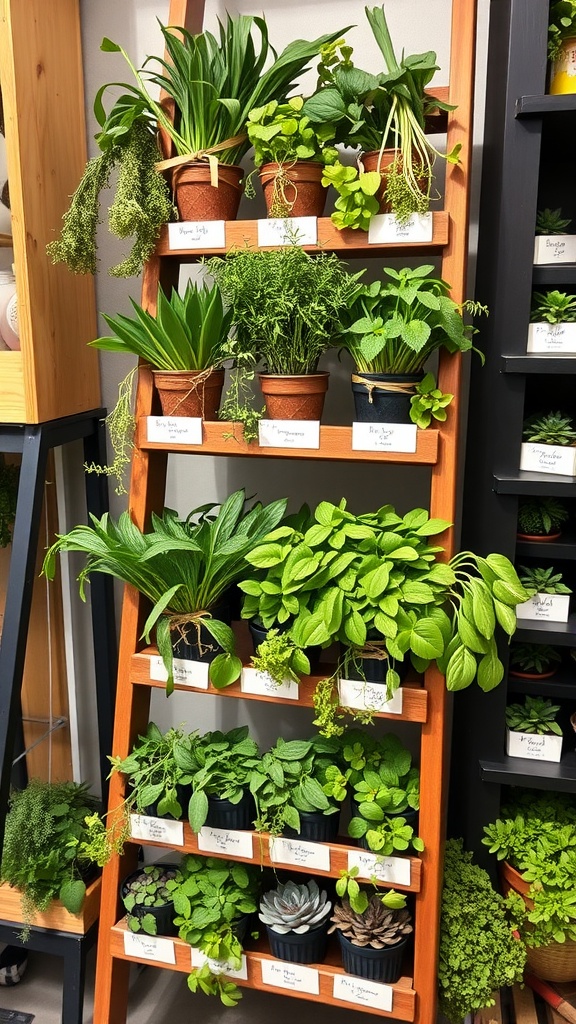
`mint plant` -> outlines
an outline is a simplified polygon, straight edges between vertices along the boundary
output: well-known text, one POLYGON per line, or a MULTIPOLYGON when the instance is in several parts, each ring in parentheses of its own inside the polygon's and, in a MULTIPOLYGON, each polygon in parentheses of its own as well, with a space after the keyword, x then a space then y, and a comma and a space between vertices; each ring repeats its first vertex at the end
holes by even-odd
POLYGON ((208 815, 209 805, 208 797, 211 796, 230 801, 233 805, 239 803, 246 793, 252 773, 260 765, 260 754, 257 743, 248 736, 248 726, 242 726, 225 733, 218 731, 209 732, 195 739, 193 743, 193 755, 198 767, 191 779, 193 791, 188 808, 189 821, 193 832, 198 833, 205 823, 208 815))
POLYGON ((436 381, 433 374, 427 373, 421 382, 415 384, 415 393, 412 397, 410 403, 410 418, 421 430, 429 427, 433 419, 440 422, 445 422, 447 418, 446 410, 453 400, 454 396, 448 393, 444 393, 436 387, 436 381))

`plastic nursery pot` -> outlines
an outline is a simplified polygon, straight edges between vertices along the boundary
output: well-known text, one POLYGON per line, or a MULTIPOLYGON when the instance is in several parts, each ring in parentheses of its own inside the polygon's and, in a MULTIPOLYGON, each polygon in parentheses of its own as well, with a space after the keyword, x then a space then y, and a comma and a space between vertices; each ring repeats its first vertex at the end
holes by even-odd
MULTIPOLYGON (((219 653, 223 653, 222 649, 203 624, 197 625, 193 623, 184 623, 182 627, 175 628, 172 632, 172 642, 173 656, 178 659, 195 661, 207 664, 211 664, 219 653)), ((230 608, 228 600, 223 602, 210 610, 212 617, 230 624, 230 608)))
POLYGON ((159 395, 163 415, 170 416, 201 418, 205 420, 216 420, 221 399, 224 382, 224 370, 214 370, 206 376, 206 371, 165 371, 153 370, 153 374, 155 386, 159 395))
MULTIPOLYGON (((356 654, 349 659, 347 665, 342 671, 345 678, 349 679, 381 684, 385 684, 389 663, 387 658, 372 657, 356 654)), ((410 664, 407 660, 395 663, 395 670, 403 681, 407 675, 410 664)), ((346 651, 351 649, 340 643, 340 660, 343 660, 346 651)), ((368 643, 372 642, 369 637, 368 643)))
POLYGON ((529 542, 545 543, 557 540, 561 536, 561 532, 545 535, 526 535, 528 534, 517 533, 517 540, 529 542))
POLYGON ((390 984, 396 983, 401 975, 403 957, 408 942, 407 938, 392 946, 382 949, 374 949, 369 946, 363 947, 355 945, 339 931, 338 932, 344 969, 346 973, 368 980, 390 984))
POLYGON ((328 371, 304 375, 287 375, 259 374, 260 385, 265 401, 268 418, 278 420, 321 420, 329 376, 328 371))
MULTIPOLYGON (((267 637, 269 630, 264 627, 255 620, 250 620, 248 624, 252 639, 255 655, 259 646, 267 637)), ((306 648, 305 653, 310 662, 311 675, 315 675, 320 669, 320 665, 321 647, 306 648)), ((285 625, 275 627, 281 632, 286 632, 287 626, 285 625)))
MULTIPOLYGON (((140 919, 149 913, 156 919, 156 935, 172 936, 177 935, 178 930, 172 921, 175 915, 173 903, 172 901, 159 907, 148 907, 137 905, 130 911, 131 915, 140 919)), ((128 894, 130 884, 137 880, 141 877, 143 881, 147 879, 142 867, 126 877, 121 884, 120 891, 121 898, 123 901, 128 894)), ((174 877, 178 869, 176 864, 163 864, 162 867, 169 877, 174 877)))
POLYGON ((300 811, 300 833, 288 826, 283 826, 282 835, 287 838, 296 838, 306 841, 330 843, 336 840, 339 830, 339 822, 340 816, 338 810, 328 816, 320 812, 306 812, 300 811))
POLYGON ((357 422, 411 423, 410 415, 411 399, 416 392, 415 385, 423 381, 424 373, 405 375, 361 372, 357 370, 352 376, 352 388, 355 406, 355 418, 357 422))
POLYGON ((225 829, 252 830, 256 812, 253 797, 247 790, 238 804, 234 804, 228 800, 208 795, 208 815, 206 821, 206 825, 211 827, 225 829))
POLYGON ((270 926, 266 925, 270 949, 273 956, 286 962, 305 964, 323 962, 326 954, 327 944, 328 919, 324 924, 303 934, 292 932, 281 934, 274 931, 270 926))
POLYGON ((571 94, 576 93, 576 38, 572 37, 563 41, 560 57, 552 63, 549 92, 554 95, 571 94))
POLYGON ((297 161, 290 165, 281 165, 272 162, 262 165, 259 174, 264 194, 268 216, 284 216, 299 217, 310 216, 321 217, 324 211, 327 190, 320 184, 324 168, 322 163, 311 161, 297 161), (272 212, 281 207, 286 208, 286 213, 272 212))
MULTIPOLYGON (((529 969, 536 975, 544 980, 555 982, 570 982, 576 979, 576 942, 567 939, 564 943, 552 942, 545 946, 527 949, 527 961, 529 969)), ((500 880, 502 890, 505 896, 511 889, 520 894, 529 909, 533 909, 533 903, 527 896, 530 886, 510 863, 503 861, 500 866, 500 880)))
POLYGON ((214 187, 212 183, 209 163, 198 161, 175 168, 172 175, 172 187, 181 221, 236 220, 241 196, 241 184, 244 173, 242 167, 234 165, 218 164, 218 188, 214 187))

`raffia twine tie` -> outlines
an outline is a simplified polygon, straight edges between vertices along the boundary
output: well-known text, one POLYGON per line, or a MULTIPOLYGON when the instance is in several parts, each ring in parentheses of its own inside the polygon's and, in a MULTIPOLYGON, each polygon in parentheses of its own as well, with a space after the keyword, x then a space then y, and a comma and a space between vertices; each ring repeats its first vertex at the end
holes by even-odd
MULTIPOLYGON (((189 388, 180 398, 176 404, 172 415, 175 415, 180 406, 186 402, 190 396, 194 393, 198 394, 198 389, 203 387, 213 372, 217 368, 213 366, 201 371, 192 371, 198 375, 193 378, 191 375, 187 381, 184 376, 181 378, 183 385, 190 384, 189 388)), ((201 405, 202 419, 204 419, 205 395, 205 388, 201 394, 201 405)))
POLYGON ((373 404, 373 392, 374 390, 392 393, 411 395, 416 394, 416 388, 415 384, 403 382, 382 382, 370 381, 364 377, 353 373, 351 377, 352 382, 364 385, 368 391, 369 404, 373 404))
POLYGON ((353 647, 354 656, 366 660, 370 660, 385 661, 389 660, 389 655, 385 648, 385 641, 368 641, 364 647, 353 647))
POLYGON ((159 172, 170 169, 177 169, 176 178, 179 171, 183 170, 185 165, 194 162, 207 160, 210 167, 211 186, 218 188, 219 184, 217 153, 236 147, 246 141, 247 137, 246 133, 241 133, 214 146, 160 161, 155 164, 155 170, 159 172))

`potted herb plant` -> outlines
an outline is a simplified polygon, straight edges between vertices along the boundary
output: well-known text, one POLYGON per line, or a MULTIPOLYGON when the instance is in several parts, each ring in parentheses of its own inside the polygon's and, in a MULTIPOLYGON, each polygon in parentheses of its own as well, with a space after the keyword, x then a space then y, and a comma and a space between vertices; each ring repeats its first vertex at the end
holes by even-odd
POLYGON ((127 924, 130 930, 137 933, 142 932, 151 935, 171 936, 178 934, 174 921, 175 911, 172 893, 167 886, 168 882, 175 878, 178 868, 175 864, 155 864, 140 868, 125 878, 121 886, 121 898, 127 914, 127 924))
POLYGON ((523 434, 524 441, 521 447, 520 469, 524 470, 572 476, 576 475, 576 431, 572 418, 558 411, 528 418, 525 422, 523 434))
POLYGON ((276 629, 266 630, 266 637, 258 646, 251 660, 252 665, 258 672, 263 674, 279 686, 288 681, 299 683, 301 676, 311 674, 311 663, 308 654, 296 645, 292 639, 285 633, 280 632, 276 629))
MULTIPOLYGON (((474 331, 462 318, 463 310, 479 313, 482 309, 474 303, 456 304, 449 296, 449 285, 433 276, 434 268, 430 264, 413 269, 405 267, 399 271, 384 267, 385 280, 357 288, 349 307, 341 339, 342 346, 350 352, 356 367, 352 380, 356 420, 372 422, 418 422, 423 413, 429 382, 425 382, 424 366, 431 355, 442 348, 452 353, 468 351, 473 348, 471 337, 474 331)), ((445 408, 452 396, 440 394, 438 420, 445 418, 445 408)))
POLYGON ((561 527, 569 518, 569 511, 564 501, 546 496, 521 499, 519 503, 518 518, 518 524, 519 530, 517 536, 519 540, 540 542, 556 541, 561 535, 561 527))
POLYGON ((550 6, 550 20, 548 30, 548 57, 551 63, 550 94, 570 94, 576 91, 574 84, 575 65, 574 52, 576 45, 576 0, 556 0, 550 6))
POLYGON ((188 810, 190 826, 197 834, 205 824, 212 827, 230 829, 251 829, 255 815, 254 802, 248 787, 252 772, 258 770, 261 760, 257 743, 248 736, 248 726, 243 726, 225 733, 218 731, 209 732, 198 738, 193 745, 194 756, 199 766, 192 779, 192 794, 188 810))
POLYGON ((557 762, 561 760, 563 737, 562 729, 555 719, 561 707, 545 699, 526 695, 524 704, 510 704, 506 709, 506 753, 510 756, 557 762))
POLYGON ((534 293, 528 336, 528 344, 527 349, 528 353, 570 354, 576 352, 576 295, 564 293, 557 290, 552 290, 545 293, 534 293))
POLYGON ((19 467, 5 462, 4 457, 0 454, 0 547, 6 547, 11 543, 12 535, 12 529, 15 517, 18 492, 19 472, 19 467))
POLYGON ((192 792, 191 785, 194 772, 199 766, 193 755, 192 737, 186 736, 182 729, 170 728, 164 735, 154 722, 149 722, 145 735, 140 735, 127 758, 111 757, 112 771, 122 773, 128 781, 128 794, 125 806, 126 814, 134 813, 183 820, 192 792))
POLYGON ((321 253, 313 257, 297 245, 290 245, 275 251, 256 251, 244 249, 231 252, 225 257, 213 257, 207 261, 208 270, 215 278, 232 309, 235 337, 232 353, 234 357, 249 356, 255 364, 263 360, 266 371, 259 376, 269 419, 321 420, 329 373, 317 370, 319 359, 337 337, 342 316, 355 291, 357 281, 363 272, 353 275, 348 274, 343 263, 335 254, 321 253))
POLYGON ((561 657, 559 652, 551 646, 546 644, 514 643, 511 648, 510 657, 510 674, 516 678, 535 679, 544 679, 552 677, 557 672, 557 667, 561 662, 561 657))
POLYGON ((576 261, 576 236, 567 233, 566 229, 570 226, 571 220, 563 217, 561 208, 554 210, 547 208, 537 212, 536 231, 534 258, 534 264, 536 265, 572 262, 576 261))
POLYGON ((419 770, 412 766, 412 757, 395 734, 388 734, 380 739, 377 748, 367 754, 363 768, 354 775, 352 802, 354 815, 348 825, 348 834, 359 841, 364 848, 389 855, 394 850, 406 850, 410 846, 421 852, 424 844, 414 835, 417 825, 419 805, 419 770))
POLYGON ((532 593, 530 600, 521 605, 517 606, 517 616, 519 620, 567 622, 569 615, 570 597, 572 590, 562 582, 562 573, 555 573, 554 568, 530 567, 521 566, 519 570, 520 581, 524 587, 532 593))
POLYGON ((284 961, 303 964, 323 962, 326 952, 329 917, 332 907, 326 890, 320 890, 316 882, 312 879, 307 883, 299 884, 290 880, 285 883, 279 883, 276 889, 266 893, 261 897, 259 917, 260 921, 265 924, 272 955, 284 961))
POLYGON ((411 914, 406 908, 406 898, 392 890, 384 894, 373 894, 366 909, 361 913, 353 909, 349 899, 335 905, 329 933, 337 932, 340 944, 345 973, 380 983, 395 984, 399 979, 409 937, 413 931, 411 914))

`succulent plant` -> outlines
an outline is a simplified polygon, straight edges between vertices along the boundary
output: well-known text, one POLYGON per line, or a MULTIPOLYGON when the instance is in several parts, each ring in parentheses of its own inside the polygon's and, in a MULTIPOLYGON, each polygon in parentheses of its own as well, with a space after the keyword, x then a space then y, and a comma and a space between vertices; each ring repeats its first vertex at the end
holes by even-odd
POLYGON ((321 891, 313 879, 306 884, 299 884, 289 881, 266 893, 261 899, 259 916, 260 920, 278 934, 296 933, 303 934, 324 923, 332 908, 332 904, 327 899, 327 891, 321 891))
POLYGON ((381 949, 397 944, 413 932, 410 913, 406 908, 391 910, 384 905, 378 895, 374 893, 364 913, 358 913, 353 910, 348 900, 343 901, 335 906, 329 933, 339 930, 353 945, 381 949))
POLYGON ((536 235, 551 235, 564 233, 571 223, 571 220, 563 217, 561 208, 554 210, 548 208, 538 211, 536 223, 536 235))
POLYGON ((571 416, 563 416, 560 411, 549 413, 543 416, 532 418, 525 422, 523 434, 524 439, 530 442, 537 442, 565 446, 575 445, 576 441, 576 433, 571 416))
POLYGON ((520 501, 519 506, 518 521, 521 532, 527 535, 543 536, 558 532, 562 524, 569 519, 569 512, 567 506, 561 500, 546 496, 544 497, 529 497, 520 501))

